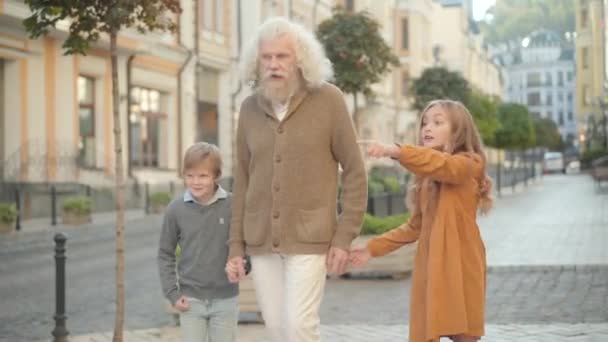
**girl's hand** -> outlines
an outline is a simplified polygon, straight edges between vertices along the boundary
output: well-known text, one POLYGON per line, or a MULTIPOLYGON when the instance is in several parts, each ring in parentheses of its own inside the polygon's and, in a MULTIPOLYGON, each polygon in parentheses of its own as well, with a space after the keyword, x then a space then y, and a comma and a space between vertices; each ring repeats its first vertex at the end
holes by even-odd
POLYGON ((368 262, 371 257, 371 253, 370 252, 366 246, 358 246, 351 249, 349 257, 349 262, 355 267, 359 267, 363 266, 368 262))
POLYGON ((386 157, 395 158, 399 158, 401 151, 398 145, 392 145, 382 144, 375 142, 371 142, 367 149, 367 153, 370 157, 379 158, 386 157))

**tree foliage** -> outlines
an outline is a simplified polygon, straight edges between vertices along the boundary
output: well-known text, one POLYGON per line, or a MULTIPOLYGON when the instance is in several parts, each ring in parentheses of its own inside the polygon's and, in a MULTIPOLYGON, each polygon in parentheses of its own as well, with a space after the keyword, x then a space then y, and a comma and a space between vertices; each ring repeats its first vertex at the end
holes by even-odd
POLYGON ((56 27, 59 22, 65 20, 69 22, 68 36, 64 42, 63 47, 66 54, 84 54, 90 48, 90 44, 98 41, 103 33, 110 34, 119 30, 124 27, 132 27, 143 33, 154 30, 176 30, 176 25, 166 14, 170 12, 177 13, 181 12, 178 0, 110 0, 106 1, 90 0, 25 0, 33 14, 24 20, 24 24, 32 39, 48 34, 49 29, 56 27))
POLYGON ((482 139, 485 145, 491 146, 495 146, 495 132, 499 129, 500 125, 497 114, 497 109, 499 100, 475 90, 471 90, 467 95, 465 105, 469 110, 473 117, 482 139))
POLYGON ((423 110, 430 101, 438 99, 450 99, 466 103, 467 95, 470 91, 468 82, 460 73, 451 71, 443 67, 434 67, 425 69, 420 77, 414 80, 411 88, 414 98, 413 108, 420 111, 423 110))
POLYGON ((333 16, 319 24, 317 31, 317 36, 325 48, 328 57, 334 65, 335 75, 335 84, 345 92, 353 94, 361 92, 367 96, 373 96, 372 85, 379 82, 386 73, 390 71, 391 67, 399 65, 398 58, 392 53, 391 48, 385 41, 380 33, 380 24, 366 12, 348 12, 338 7, 334 11, 333 16))
POLYGON ((554 121, 548 118, 535 118, 534 123, 536 138, 536 146, 542 146, 547 148, 551 150, 562 150, 564 146, 561 135, 557 126, 554 121))
POLYGON ((483 33, 489 43, 495 43, 520 40, 531 32, 542 27, 542 28, 557 32, 563 39, 566 32, 575 32, 575 0, 497 0, 495 4, 487 10, 488 20, 482 21, 480 25, 483 33))
POLYGON ((523 149, 531 147, 535 145, 535 130, 533 121, 527 107, 520 104, 512 103, 504 103, 499 105, 497 113, 501 126, 496 132, 495 139, 496 147, 508 149, 523 149))
POLYGON ((33 13, 22 22, 32 39, 46 35, 58 25, 68 25, 68 34, 63 44, 64 54, 86 54, 93 44, 104 38, 109 38, 112 78, 112 101, 114 130, 116 205, 116 314, 113 341, 123 342, 124 310, 124 245, 124 181, 122 157, 122 146, 119 107, 117 46, 118 33, 124 28, 134 28, 143 33, 154 30, 176 30, 176 25, 167 14, 182 12, 178 0, 32 0, 24 0, 33 13))

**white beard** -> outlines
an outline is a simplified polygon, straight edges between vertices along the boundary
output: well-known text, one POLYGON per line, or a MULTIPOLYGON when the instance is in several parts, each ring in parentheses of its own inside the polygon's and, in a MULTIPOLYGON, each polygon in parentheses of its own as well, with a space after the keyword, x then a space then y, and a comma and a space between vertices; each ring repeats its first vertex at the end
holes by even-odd
POLYGON ((274 103, 285 103, 300 87, 300 77, 296 74, 292 74, 292 76, 288 78, 281 82, 272 81, 267 77, 262 80, 258 86, 258 92, 265 98, 270 101, 274 103))

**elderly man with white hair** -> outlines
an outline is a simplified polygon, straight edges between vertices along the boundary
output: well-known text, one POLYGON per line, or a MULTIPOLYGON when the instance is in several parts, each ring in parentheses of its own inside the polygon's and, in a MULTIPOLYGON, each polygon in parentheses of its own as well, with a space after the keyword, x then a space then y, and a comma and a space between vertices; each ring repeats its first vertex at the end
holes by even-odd
POLYGON ((233 209, 229 245, 229 257, 226 267, 229 278, 235 282, 245 277, 243 256, 251 254, 252 275, 259 303, 268 333, 274 342, 312 342, 320 340, 319 310, 328 271, 337 274, 345 273, 351 243, 360 231, 367 200, 367 178, 353 123, 347 109, 342 92, 327 81, 333 76, 332 65, 326 57, 322 46, 310 31, 283 18, 272 18, 261 26, 242 60, 243 81, 252 85, 253 94, 246 98, 241 107, 237 133, 237 163, 235 174, 233 209), (341 177, 341 214, 337 215, 338 181, 341 177), (339 178, 339 166, 343 169, 339 178))

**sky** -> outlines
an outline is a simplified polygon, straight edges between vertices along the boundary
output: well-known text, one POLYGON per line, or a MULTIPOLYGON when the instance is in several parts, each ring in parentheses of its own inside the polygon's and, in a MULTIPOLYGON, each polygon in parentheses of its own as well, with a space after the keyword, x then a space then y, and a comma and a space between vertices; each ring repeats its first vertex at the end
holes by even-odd
POLYGON ((482 19, 487 9, 491 6, 497 1, 495 0, 473 0, 473 16, 475 20, 479 20, 482 19))

